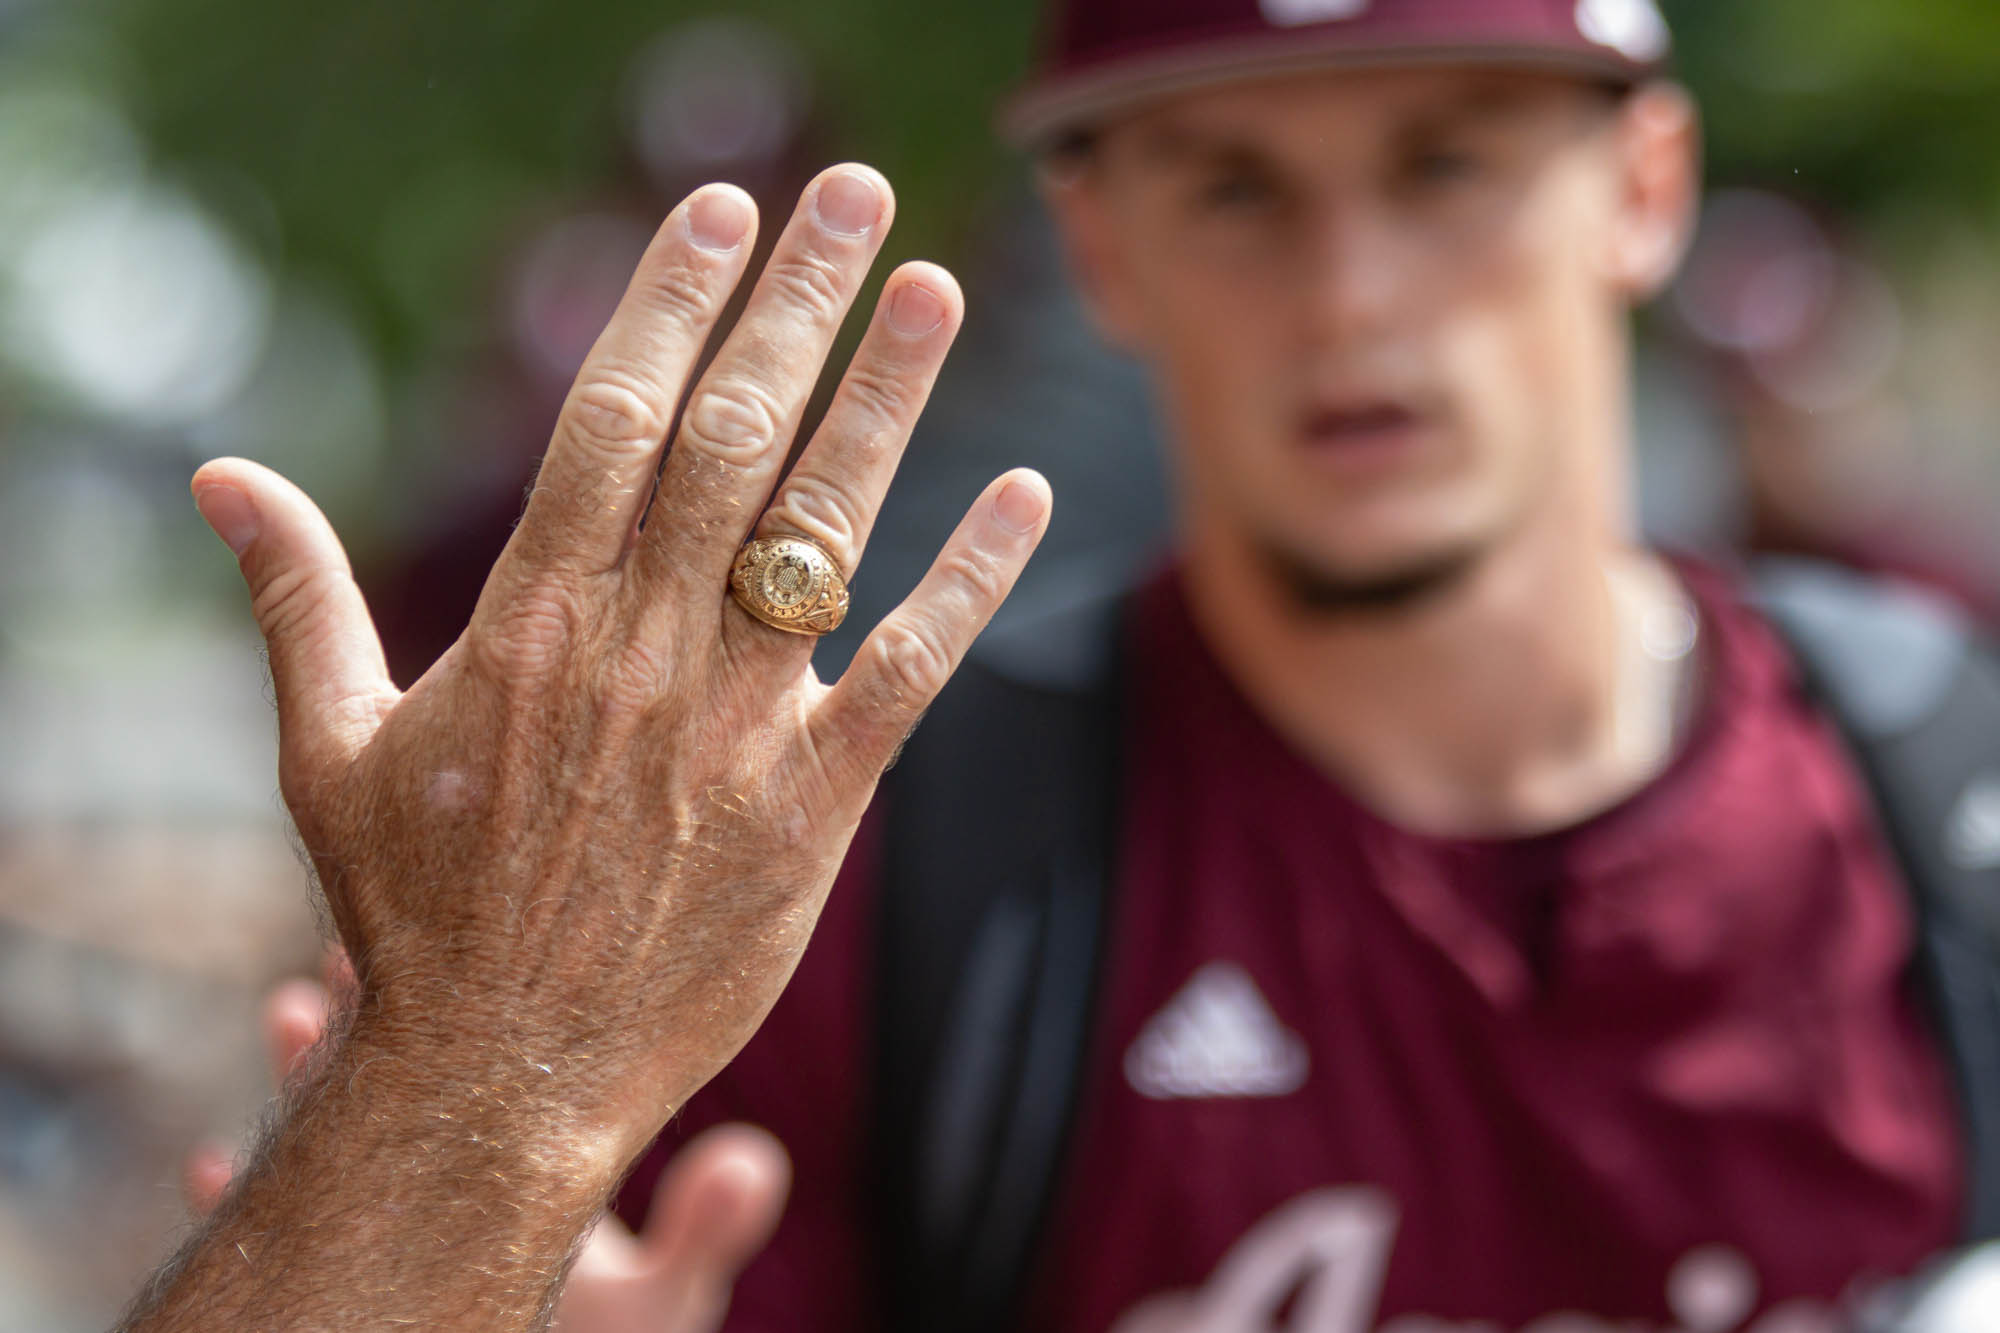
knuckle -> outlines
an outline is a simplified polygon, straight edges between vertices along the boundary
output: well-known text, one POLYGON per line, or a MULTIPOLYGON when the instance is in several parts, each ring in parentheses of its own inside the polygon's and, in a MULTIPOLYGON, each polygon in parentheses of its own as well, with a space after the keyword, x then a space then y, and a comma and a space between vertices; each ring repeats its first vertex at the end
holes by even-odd
POLYGON ((794 474, 786 483, 779 499, 770 510, 770 518, 823 546, 845 570, 850 564, 859 541, 860 520, 851 501, 842 489, 821 476, 794 474))
POLYGON ((955 666, 953 654, 935 627, 925 623, 916 623, 885 630, 878 642, 875 665, 881 677, 901 699, 919 708, 939 692, 947 682, 955 666))
POLYGON ((739 374, 722 376, 698 393, 687 409, 682 425, 682 439, 697 450, 720 461, 743 465, 752 464, 768 454, 778 442, 785 413, 769 388, 759 380, 739 374))
POLYGON ((803 250, 771 260, 765 272, 765 279, 774 295, 781 303, 801 308, 816 316, 830 315, 845 303, 847 285, 845 272, 837 262, 811 251, 803 250))
POLYGON ((613 655, 599 672, 593 697, 596 715, 601 723, 610 724, 613 730, 622 730, 625 725, 637 722, 649 714, 665 690, 668 673, 667 665, 656 654, 635 649, 613 655))
POLYGON ((994 555, 975 549, 962 548, 949 555, 943 562, 942 569, 948 580, 963 592, 975 607, 984 608, 996 605, 1003 599, 1008 588, 1008 572, 994 555))
POLYGON ((640 303, 649 314, 687 325, 704 325, 709 319, 716 303, 709 276, 684 263, 670 263, 642 269, 635 279, 634 287, 640 303))
MULTIPOLYGON (((792 792, 792 808, 812 823, 817 831, 824 831, 837 817, 836 813, 849 801, 850 778, 843 766, 833 760, 822 744, 809 744, 801 748, 786 769, 792 792)), ((860 739, 851 724, 843 729, 843 738, 851 742, 860 739)))
POLYGON ((277 570, 256 589, 252 599, 253 616, 269 642, 287 641, 296 637, 304 627, 311 625, 332 591, 324 571, 314 566, 302 565, 277 570))
POLYGON ((884 423, 900 422, 912 404, 912 387, 907 378, 882 365, 858 363, 850 367, 842 386, 842 392, 848 398, 850 406, 865 415, 884 423))
POLYGON ((561 584, 552 584, 518 595, 489 615, 476 618, 470 638, 475 660, 484 673, 512 693, 534 693, 539 679, 552 673, 571 651, 583 632, 587 617, 581 598, 561 584))
POLYGON ((588 447, 620 455, 651 449, 664 434, 667 419, 650 387, 639 376, 604 367, 578 383, 572 392, 564 418, 574 437, 588 447))

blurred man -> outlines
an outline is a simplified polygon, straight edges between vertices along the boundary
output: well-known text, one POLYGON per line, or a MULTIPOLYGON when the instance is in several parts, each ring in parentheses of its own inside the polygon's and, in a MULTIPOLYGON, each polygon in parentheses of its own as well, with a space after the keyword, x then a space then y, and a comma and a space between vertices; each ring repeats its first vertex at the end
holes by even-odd
MULTIPOLYGON (((1151 368, 1168 425, 1179 521, 1172 565, 1127 598, 995 644, 985 675, 955 684, 911 743, 792 987, 745 1055, 688 1108, 689 1126, 742 1117, 769 1127, 792 1153, 796 1187, 772 1248, 742 1275, 730 1328, 1031 1327, 1040 1330, 1834 1329, 1852 1297, 1964 1238, 1972 1163, 1941 1023, 1912 982, 1921 957, 1910 897, 1862 778, 1780 637, 1728 576, 1642 547, 1629 497, 1630 310, 1668 280, 1687 240, 1698 185, 1695 111, 1659 74, 1669 38, 1649 0, 1074 0, 1054 16, 1050 59, 1007 123, 1039 155, 1082 290, 1103 329, 1151 368), (1103 716, 1113 753, 1098 786, 1073 782, 1078 722, 1036 730, 1068 698, 1103 716)), ((678 1130, 625 1195, 634 1217, 678 1130)), ((804 529, 838 537, 838 511, 795 510, 804 529)))

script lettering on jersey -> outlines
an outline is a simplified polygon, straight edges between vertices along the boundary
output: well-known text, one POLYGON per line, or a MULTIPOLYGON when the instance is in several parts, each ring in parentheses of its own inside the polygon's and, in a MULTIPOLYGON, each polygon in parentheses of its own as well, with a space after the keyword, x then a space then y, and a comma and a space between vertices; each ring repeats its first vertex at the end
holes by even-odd
POLYGON ((1235 1243, 1199 1290, 1160 1293, 1131 1309, 1113 1326, 1112 1333, 1838 1333, 1848 1322, 1835 1307, 1797 1300, 1771 1308, 1753 1320, 1758 1294, 1756 1273, 1740 1254, 1722 1245, 1691 1249, 1670 1271, 1664 1295, 1674 1321, 1664 1325, 1574 1311, 1552 1311, 1515 1330, 1489 1319, 1452 1319, 1411 1312, 1378 1323, 1380 1295, 1399 1220, 1395 1202, 1381 1191, 1365 1187, 1320 1188, 1291 1200, 1261 1220, 1235 1243))

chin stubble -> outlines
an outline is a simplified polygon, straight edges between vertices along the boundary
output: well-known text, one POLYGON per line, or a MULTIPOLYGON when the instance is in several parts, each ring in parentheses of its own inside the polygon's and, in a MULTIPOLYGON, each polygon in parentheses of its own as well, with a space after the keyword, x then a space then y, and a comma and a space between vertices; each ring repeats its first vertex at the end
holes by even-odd
POLYGON ((1425 556, 1385 570, 1360 574, 1330 569, 1276 543, 1264 543, 1259 555, 1296 613, 1319 618, 1392 616, 1412 611, 1460 584, 1477 565, 1481 552, 1475 545, 1425 556))

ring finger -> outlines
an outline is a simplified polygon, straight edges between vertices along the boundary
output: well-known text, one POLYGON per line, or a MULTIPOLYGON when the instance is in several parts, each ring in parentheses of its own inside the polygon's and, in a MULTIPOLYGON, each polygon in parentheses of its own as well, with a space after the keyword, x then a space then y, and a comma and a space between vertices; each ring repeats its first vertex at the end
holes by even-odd
MULTIPOLYGON (((903 265, 888 279, 869 328, 818 430, 784 481, 756 529, 757 537, 802 536, 826 551, 845 578, 852 576, 912 431, 963 317, 963 300, 952 276, 934 264, 919 262, 903 265)), ((784 642, 759 625, 756 635, 773 644, 784 642)), ((755 624, 738 606, 742 625, 755 624)))

